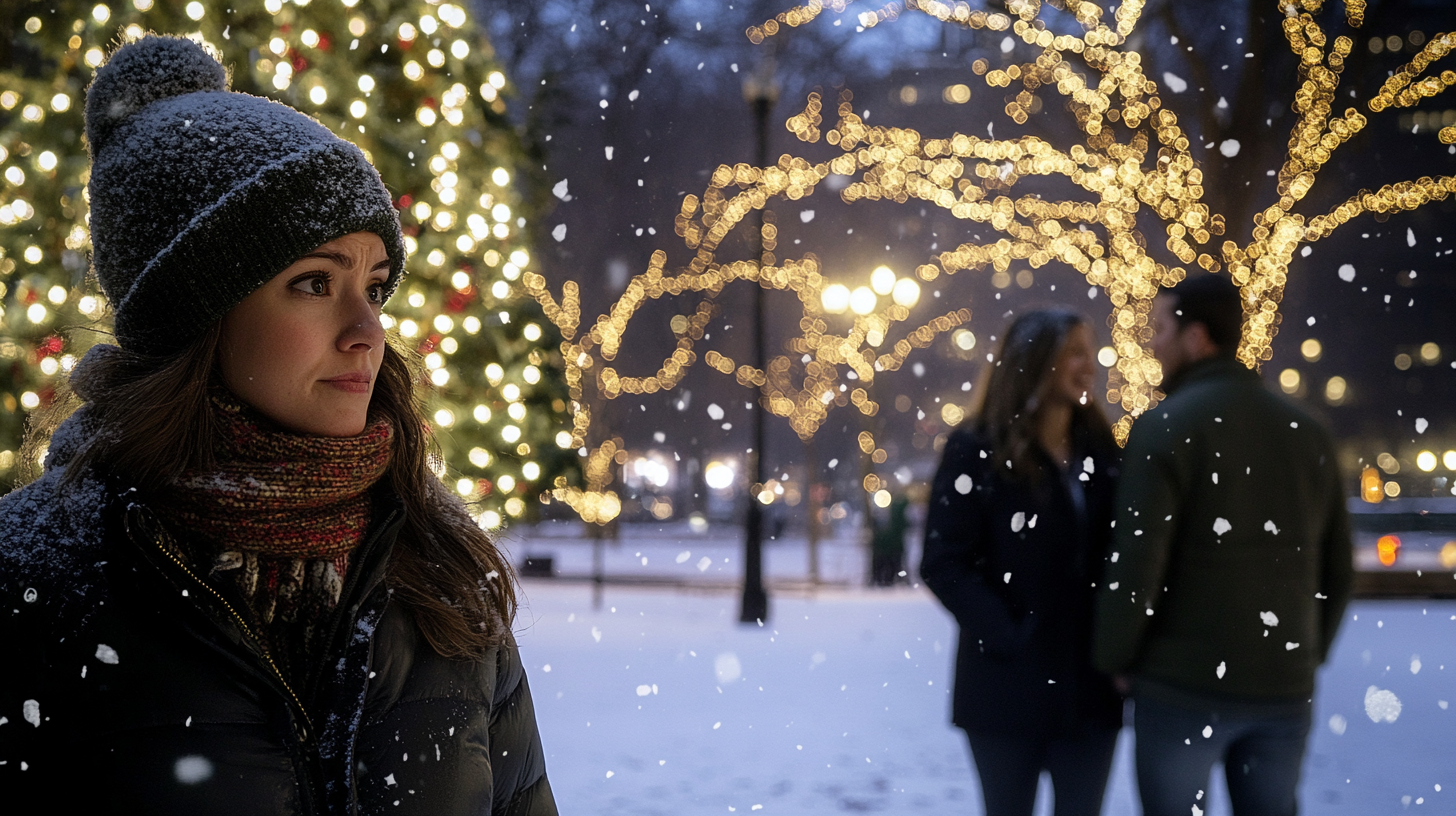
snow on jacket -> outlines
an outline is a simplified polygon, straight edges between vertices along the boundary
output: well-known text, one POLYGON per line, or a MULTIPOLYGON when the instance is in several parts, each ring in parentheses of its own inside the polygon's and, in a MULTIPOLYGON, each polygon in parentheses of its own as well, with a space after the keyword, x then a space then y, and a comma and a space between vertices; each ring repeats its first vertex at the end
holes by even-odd
POLYGON ((927 585, 955 617, 959 627, 952 718, 955 724, 972 731, 1010 735, 1074 733, 1083 728, 1118 728, 1122 704, 1108 677, 1091 668, 1091 611, 1110 529, 1111 499, 1118 466, 1113 451, 1098 452, 1079 442, 1067 484, 1045 454, 1040 464, 1047 477, 1036 487, 1007 479, 992 465, 992 445, 979 434, 959 429, 949 436, 931 490, 920 574, 927 585))
POLYGON ((1302 410, 1263 387, 1258 375, 1237 361, 1217 359, 1201 363, 1180 376, 1164 402, 1138 419, 1129 437, 1116 503, 1115 550, 1098 603, 1095 657, 1100 668, 1181 692, 1247 702, 1304 702, 1312 694, 1315 671, 1328 653, 1349 596, 1353 572, 1351 543, 1343 489, 1334 447, 1326 431, 1302 410))
POLYGON ((0 697, 0 793, 7 813, 98 812, 149 814, 480 814, 542 816, 556 814, 524 670, 515 645, 501 645, 479 660, 451 660, 434 653, 406 609, 393 601, 382 579, 405 512, 397 497, 377 497, 374 528, 355 552, 335 618, 322 638, 325 665, 316 688, 295 688, 271 665, 227 586, 206 579, 183 558, 156 516, 119 483, 90 479, 65 492, 59 480, 84 417, 77 415, 58 431, 44 476, 0 500, 0 697))

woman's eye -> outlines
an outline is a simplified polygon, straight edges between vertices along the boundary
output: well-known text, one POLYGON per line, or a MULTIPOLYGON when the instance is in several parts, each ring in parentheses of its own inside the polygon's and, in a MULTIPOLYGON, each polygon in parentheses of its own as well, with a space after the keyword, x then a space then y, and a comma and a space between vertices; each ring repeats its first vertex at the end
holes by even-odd
POLYGON ((321 276, 307 278, 299 281, 294 284, 294 288, 313 295, 323 295, 327 294, 328 288, 328 283, 327 279, 321 276))
POLYGON ((383 284, 375 284, 369 288, 368 295, 371 303, 378 304, 382 304, 385 300, 385 288, 383 284))

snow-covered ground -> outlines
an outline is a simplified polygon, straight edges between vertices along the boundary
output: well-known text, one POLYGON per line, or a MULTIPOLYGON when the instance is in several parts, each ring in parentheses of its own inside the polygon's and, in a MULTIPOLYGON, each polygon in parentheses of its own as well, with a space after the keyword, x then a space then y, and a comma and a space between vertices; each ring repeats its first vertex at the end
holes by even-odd
MULTIPOLYGON (((770 620, 762 627, 737 623, 737 595, 716 589, 606 586, 603 608, 593 610, 590 586, 534 579, 524 584, 518 637, 529 671, 553 786, 563 814, 661 814, 882 812, 896 814, 980 814, 980 796, 962 736, 947 724, 954 623, 924 590, 906 587, 888 591, 843 588, 773 594, 770 620)), ((1302 792, 1304 814, 1456 813, 1456 646, 1456 603, 1404 601, 1355 603, 1321 678, 1302 792)), ((1106 814, 1137 814, 1129 732, 1124 732, 1105 808, 1106 814)), ((1227 816, 1226 796, 1217 784, 1210 790, 1209 816, 1227 816)), ((1049 812, 1044 794, 1037 810, 1049 812)))

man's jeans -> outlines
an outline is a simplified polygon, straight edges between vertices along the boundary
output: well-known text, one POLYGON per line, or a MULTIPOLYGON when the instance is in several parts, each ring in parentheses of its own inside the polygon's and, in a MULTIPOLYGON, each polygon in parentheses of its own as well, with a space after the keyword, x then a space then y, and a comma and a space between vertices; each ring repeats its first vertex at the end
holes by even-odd
POLYGON ((1207 807, 1207 791, 1212 765, 1223 762, 1234 816, 1295 816, 1298 810, 1296 794, 1311 716, 1309 704, 1295 705, 1287 704, 1223 706, 1212 700, 1196 709, 1139 694, 1135 699, 1136 769, 1144 816, 1199 816, 1207 807))

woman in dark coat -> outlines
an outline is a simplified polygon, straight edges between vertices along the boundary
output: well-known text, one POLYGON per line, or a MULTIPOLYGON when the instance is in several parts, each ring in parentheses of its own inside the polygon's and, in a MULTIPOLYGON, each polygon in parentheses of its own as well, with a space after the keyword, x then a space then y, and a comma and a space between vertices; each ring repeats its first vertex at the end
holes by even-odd
POLYGON ((185 39, 151 36, 121 47, 98 72, 87 97, 93 263, 115 318, 116 340, 88 351, 28 441, 28 462, 48 444, 43 475, 0 501, 0 790, 7 813, 555 815, 524 669, 510 633, 515 597, 509 568, 492 542, 427 467, 428 443, 412 353, 389 343, 380 325, 380 309, 404 272, 405 246, 390 195, 360 150, 289 107, 227 90, 225 70, 205 49, 185 39))
POLYGON ((952 721, 966 731, 990 816, 1030 816, 1041 770, 1051 773, 1057 816, 1094 816, 1099 812, 1121 718, 1121 702, 1109 679, 1091 668, 1092 606, 1110 530, 1117 453, 1111 430, 1090 393, 1094 368, 1091 330, 1080 316, 1060 310, 1024 313, 1008 330, 989 376, 983 379, 972 419, 949 436, 931 492, 921 572, 924 581, 954 616, 960 628, 952 721))

